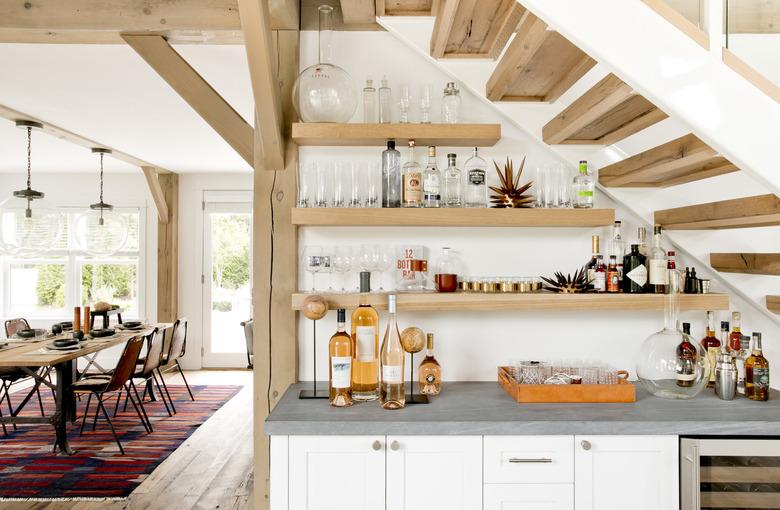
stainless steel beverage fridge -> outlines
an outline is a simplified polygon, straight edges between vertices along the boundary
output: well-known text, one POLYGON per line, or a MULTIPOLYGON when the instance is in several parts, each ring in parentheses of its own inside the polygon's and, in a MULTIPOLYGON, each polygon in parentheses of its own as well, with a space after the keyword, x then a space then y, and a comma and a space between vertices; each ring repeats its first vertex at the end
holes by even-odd
POLYGON ((780 509, 780 439, 720 439, 682 438, 680 446, 681 510, 738 509, 780 509))

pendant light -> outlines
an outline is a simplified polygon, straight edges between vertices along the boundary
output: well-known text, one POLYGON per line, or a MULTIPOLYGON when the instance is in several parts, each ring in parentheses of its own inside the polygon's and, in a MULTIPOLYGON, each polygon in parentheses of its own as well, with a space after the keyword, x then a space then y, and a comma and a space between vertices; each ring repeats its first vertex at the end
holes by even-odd
POLYGON ((32 130, 43 128, 42 123, 24 120, 17 120, 15 126, 27 130, 27 185, 25 189, 14 191, 13 196, 0 204, 0 249, 3 253, 18 257, 30 258, 38 256, 54 248, 59 241, 62 231, 62 215, 54 209, 47 208, 44 201, 44 193, 31 188, 31 146, 32 130))
POLYGON ((93 148, 92 152, 98 154, 100 159, 100 189, 99 202, 89 206, 89 210, 79 215, 75 222, 75 240, 78 248, 93 256, 106 256, 111 255, 122 249, 126 242, 128 234, 127 222, 122 215, 113 210, 113 206, 103 201, 104 174, 104 155, 112 153, 109 149, 99 148, 93 148))

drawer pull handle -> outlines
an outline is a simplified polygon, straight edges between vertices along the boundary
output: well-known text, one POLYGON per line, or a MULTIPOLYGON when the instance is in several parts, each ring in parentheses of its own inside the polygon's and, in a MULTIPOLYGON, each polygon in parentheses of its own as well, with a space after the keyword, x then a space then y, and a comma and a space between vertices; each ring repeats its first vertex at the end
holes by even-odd
POLYGON ((398 451, 400 448, 400 444, 396 441, 392 441, 391 446, 391 450, 396 451, 398 451))
POLYGON ((381 449, 381 442, 377 440, 375 440, 372 445, 373 450, 377 451, 381 449))
POLYGON ((513 458, 508 458, 508 462, 513 463, 552 463, 554 459, 548 458, 513 458))
POLYGON ((581 448, 582 446, 583 450, 588 451, 590 450, 592 446, 590 442, 586 440, 583 440, 581 443, 581 448))

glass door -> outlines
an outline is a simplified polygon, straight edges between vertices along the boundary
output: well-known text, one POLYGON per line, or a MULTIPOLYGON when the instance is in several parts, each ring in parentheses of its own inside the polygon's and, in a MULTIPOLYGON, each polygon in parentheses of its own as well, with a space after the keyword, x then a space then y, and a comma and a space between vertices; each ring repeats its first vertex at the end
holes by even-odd
POLYGON ((250 202, 204 202, 203 271, 203 337, 202 366, 214 368, 246 367, 247 363, 245 334, 241 322, 251 318, 252 258, 251 253, 252 207, 250 202))

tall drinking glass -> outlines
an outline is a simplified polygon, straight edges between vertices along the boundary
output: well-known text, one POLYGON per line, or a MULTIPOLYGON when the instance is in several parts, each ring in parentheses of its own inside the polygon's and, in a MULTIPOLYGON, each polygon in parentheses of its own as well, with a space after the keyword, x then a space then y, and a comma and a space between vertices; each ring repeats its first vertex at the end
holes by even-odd
POLYGON ((309 195, 310 185, 310 181, 314 172, 313 167, 314 163, 307 163, 302 165, 300 164, 297 165, 297 176, 298 192, 296 204, 296 207, 301 208, 306 208, 310 207, 310 199, 309 195))
POLYGON ((381 167, 378 161, 369 161, 363 170, 366 177, 365 183, 366 195, 365 207, 372 208, 380 207, 380 201, 379 197, 381 181, 381 167))
POLYGON ((328 207, 329 198, 328 195, 328 184, 330 175, 330 166, 328 162, 321 161, 316 164, 316 182, 315 203, 315 207, 321 208, 328 207))
POLYGON ((432 99, 433 93, 431 84, 423 84, 420 89, 419 105, 420 113, 420 123, 431 123, 430 113, 432 106, 432 99))
POLYGON ((409 115, 412 98, 409 85, 402 85, 401 87, 399 103, 399 123, 409 123, 410 114, 409 115))
POLYGON ((363 206, 363 201, 361 197, 360 183, 361 179, 361 169, 358 163, 351 162, 349 169, 350 177, 349 184, 350 196, 348 206, 352 208, 358 208, 363 206))

